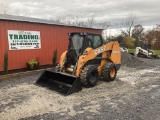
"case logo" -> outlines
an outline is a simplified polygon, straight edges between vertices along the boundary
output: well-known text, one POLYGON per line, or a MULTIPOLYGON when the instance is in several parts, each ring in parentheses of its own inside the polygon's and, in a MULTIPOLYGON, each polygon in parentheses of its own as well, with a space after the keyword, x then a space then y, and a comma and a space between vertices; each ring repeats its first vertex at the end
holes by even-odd
POLYGON ((94 52, 96 55, 105 51, 106 50, 106 46, 103 46, 103 47, 96 49, 94 52))

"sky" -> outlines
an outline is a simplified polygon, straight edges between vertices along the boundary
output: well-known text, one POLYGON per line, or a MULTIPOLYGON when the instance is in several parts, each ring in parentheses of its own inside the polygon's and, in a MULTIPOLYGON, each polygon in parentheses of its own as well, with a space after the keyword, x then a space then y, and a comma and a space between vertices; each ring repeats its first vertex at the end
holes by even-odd
POLYGON ((160 23, 160 0, 0 0, 0 1, 7 2, 11 6, 13 7, 27 9, 28 11, 29 16, 36 17, 45 18, 70 15, 78 16, 84 19, 91 17, 96 17, 94 18, 98 21, 108 21, 112 23, 118 22, 120 20, 126 17, 131 13, 137 16, 137 18, 138 22, 144 25, 154 25, 158 23, 160 23))
POLYGON ((140 24, 144 26, 153 26, 157 24, 160 24, 160 0, 0 0, 2 2, 4 2, 8 4, 12 7, 18 8, 21 9, 26 9, 27 11, 28 16, 42 18, 49 18, 70 15, 77 16, 82 19, 85 20, 89 18, 94 17, 96 21, 103 22, 109 22, 112 24, 114 24, 127 17, 131 14, 135 15, 137 19, 135 24, 140 24))

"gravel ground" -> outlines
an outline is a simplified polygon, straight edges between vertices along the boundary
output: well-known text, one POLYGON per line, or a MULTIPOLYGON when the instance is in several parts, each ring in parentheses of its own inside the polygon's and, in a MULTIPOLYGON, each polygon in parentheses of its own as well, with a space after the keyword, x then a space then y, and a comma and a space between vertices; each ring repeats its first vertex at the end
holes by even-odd
POLYGON ((72 94, 68 96, 64 96, 54 91, 49 90, 45 88, 34 85, 35 82, 41 73, 33 75, 7 80, 0 82, 0 120, 15 120, 19 119, 24 120, 31 120, 35 119, 40 120, 51 120, 55 119, 59 120, 74 119, 72 120, 91 119, 112 119, 129 120, 127 119, 136 120, 160 120, 160 59, 152 60, 153 59, 136 58, 125 53, 123 55, 122 66, 118 72, 116 80, 112 82, 99 81, 97 86, 93 88, 83 88, 83 90, 77 93, 72 94))

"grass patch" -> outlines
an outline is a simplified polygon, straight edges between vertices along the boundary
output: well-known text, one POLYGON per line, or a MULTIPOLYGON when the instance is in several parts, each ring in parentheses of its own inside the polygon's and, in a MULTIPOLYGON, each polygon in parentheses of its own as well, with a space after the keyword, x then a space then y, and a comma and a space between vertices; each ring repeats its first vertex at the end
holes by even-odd
POLYGON ((155 54, 160 55, 160 50, 154 50, 155 54))
POLYGON ((135 49, 128 49, 128 52, 131 53, 135 53, 135 49))

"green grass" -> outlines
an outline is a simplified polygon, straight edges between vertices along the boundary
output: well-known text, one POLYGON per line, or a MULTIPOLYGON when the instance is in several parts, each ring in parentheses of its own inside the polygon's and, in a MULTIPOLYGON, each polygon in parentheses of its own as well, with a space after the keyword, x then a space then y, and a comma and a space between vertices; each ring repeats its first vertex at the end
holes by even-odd
MULTIPOLYGON (((131 53, 135 53, 135 49, 128 49, 128 52, 131 53)), ((155 54, 160 55, 160 50, 154 50, 155 54)))
POLYGON ((160 50, 154 50, 155 54, 160 55, 160 50))
POLYGON ((135 53, 135 49, 128 49, 128 52, 131 53, 135 53))

